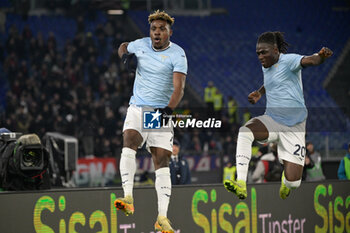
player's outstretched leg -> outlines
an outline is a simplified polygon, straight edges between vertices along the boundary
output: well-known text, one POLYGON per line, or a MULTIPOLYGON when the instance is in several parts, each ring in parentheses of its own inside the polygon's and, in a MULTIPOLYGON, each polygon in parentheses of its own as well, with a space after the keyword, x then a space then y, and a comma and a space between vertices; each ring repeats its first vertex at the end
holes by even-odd
POLYGON ((225 180, 224 183, 225 188, 236 195, 241 199, 246 199, 247 195, 246 183, 249 165, 251 157, 251 147, 254 140, 254 136, 252 130, 246 126, 242 126, 239 130, 237 142, 236 156, 237 176, 237 181, 229 180, 225 180))
POLYGON ((156 221, 154 225, 155 231, 157 232, 159 231, 163 233, 174 233, 174 229, 171 227, 171 223, 169 219, 164 216, 158 216, 156 221))
POLYGON ((123 198, 117 198, 114 203, 114 204, 118 211, 119 210, 120 210, 124 212, 126 216, 132 215, 134 212, 133 198, 129 195, 123 198))
POLYGON ((122 185, 124 193, 124 198, 117 198, 114 204, 117 209, 118 210, 122 210, 126 215, 126 216, 134 214, 133 195, 132 197, 133 191, 134 177, 136 170, 136 151, 130 148, 126 147, 123 147, 120 162, 120 171, 122 183, 124 185, 122 185))
POLYGON ((242 180, 235 181, 231 180, 225 180, 224 183, 225 188, 229 191, 235 194, 240 199, 245 199, 247 196, 246 182, 242 180))
POLYGON ((173 233, 174 231, 168 218, 166 217, 170 198, 171 194, 171 184, 170 171, 169 167, 164 167, 157 169, 155 172, 156 177, 155 184, 157 194, 158 202, 158 216, 156 221, 154 225, 156 233, 158 231, 159 231, 163 233, 173 233))

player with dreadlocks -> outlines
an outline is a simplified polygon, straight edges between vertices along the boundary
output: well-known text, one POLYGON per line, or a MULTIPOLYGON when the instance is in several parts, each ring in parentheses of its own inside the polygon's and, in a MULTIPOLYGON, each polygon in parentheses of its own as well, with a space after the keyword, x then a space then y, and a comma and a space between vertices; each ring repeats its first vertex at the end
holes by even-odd
POLYGON ((266 32, 260 35, 257 42, 256 49, 257 56, 263 67, 262 68, 264 78, 264 82, 260 89, 252 92, 247 96, 250 103, 255 104, 265 93, 267 102, 265 114, 252 119, 239 129, 236 152, 237 172, 237 181, 228 180, 224 181, 225 188, 242 199, 247 197, 246 183, 249 163, 251 156, 251 147, 254 140, 261 142, 277 142, 279 160, 284 166, 279 194, 282 199, 286 199, 289 195, 291 190, 300 187, 306 150, 305 147, 305 131, 307 112, 304 100, 301 73, 302 68, 320 65, 334 53, 329 48, 323 47, 319 52, 309 56, 304 56, 296 54, 286 54, 289 44, 284 40, 283 33, 278 32, 266 32))

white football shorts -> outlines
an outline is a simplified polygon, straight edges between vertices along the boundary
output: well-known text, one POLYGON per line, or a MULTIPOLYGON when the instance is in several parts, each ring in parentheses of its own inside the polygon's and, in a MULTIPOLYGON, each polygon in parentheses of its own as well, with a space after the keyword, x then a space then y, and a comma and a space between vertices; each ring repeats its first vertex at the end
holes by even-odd
POLYGON ((296 125, 290 127, 279 123, 273 120, 270 116, 266 115, 262 115, 254 118, 261 121, 266 127, 269 133, 269 138, 266 140, 259 143, 273 142, 277 143, 277 151, 279 160, 282 164, 284 160, 297 164, 304 166, 305 157, 306 153, 305 141, 306 121, 300 123, 296 125))
POLYGON ((144 129, 144 111, 154 111, 154 109, 149 107, 141 107, 134 105, 129 105, 123 127, 123 133, 125 130, 132 129, 138 131, 142 137, 143 141, 139 148, 141 148, 146 141, 146 148, 150 153, 150 147, 156 147, 165 149, 172 152, 173 141, 174 133, 173 128, 161 129, 144 129))

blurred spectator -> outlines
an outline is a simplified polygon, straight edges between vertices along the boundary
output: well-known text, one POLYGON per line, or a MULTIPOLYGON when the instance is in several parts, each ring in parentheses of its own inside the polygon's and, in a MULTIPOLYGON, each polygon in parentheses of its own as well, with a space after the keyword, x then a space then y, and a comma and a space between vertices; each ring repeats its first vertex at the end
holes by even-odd
POLYGON ((103 145, 102 143, 101 156, 102 157, 112 157, 113 153, 112 146, 110 140, 108 138, 104 137, 102 141, 103 145))
POLYGON ((28 18, 28 13, 30 9, 30 1, 28 0, 19 0, 15 1, 12 1, 15 3, 13 3, 15 10, 15 12, 21 15, 23 20, 26 21, 28 18))
POLYGON ((223 173, 223 183, 226 180, 235 180, 236 172, 236 166, 234 166, 232 162, 228 162, 224 168, 223 173))
POLYGON ((206 88, 204 90, 204 100, 207 106, 208 117, 213 116, 214 112, 214 96, 216 93, 216 87, 214 85, 213 81, 209 81, 206 88))
POLYGON ((262 147, 258 154, 260 158, 252 175, 252 181, 256 183, 259 183, 273 181, 279 181, 281 178, 282 170, 282 166, 278 160, 277 155, 277 146, 276 144, 272 144, 268 147, 262 147), (272 152, 268 152, 267 150, 268 149, 272 152))
POLYGON ((4 11, 0 11, 0 33, 3 33, 4 35, 5 31, 6 17, 6 13, 4 11))
POLYGON ((348 149, 347 153, 341 161, 339 165, 338 172, 338 178, 341 180, 350 180, 350 142, 348 145, 348 149))
POLYGON ((152 178, 151 177, 150 173, 146 170, 138 169, 136 173, 134 178, 135 182, 135 186, 154 186, 154 182, 152 178))
POLYGON ((236 150, 236 143, 233 139, 233 136, 229 135, 227 135, 223 144, 223 148, 224 152, 225 155, 229 155, 231 157, 235 158, 236 150))
POLYGON ((179 155, 180 150, 180 146, 179 142, 175 139, 174 138, 173 147, 173 153, 172 151, 171 159, 169 165, 171 177, 171 181, 172 185, 179 185, 190 184, 191 182, 191 176, 189 168, 188 163, 185 159, 180 156, 179 155))
POLYGON ((213 97, 213 100, 214 114, 215 112, 214 116, 216 119, 220 119, 221 117, 223 105, 224 104, 223 101, 223 96, 219 90, 217 88, 213 97))
POLYGON ((227 108, 229 120, 229 123, 234 124, 239 124, 239 120, 238 105, 235 99, 231 96, 228 97, 227 108))
POLYGON ((314 167, 314 163, 312 159, 310 158, 309 154, 306 154, 305 157, 305 163, 303 169, 302 180, 306 180, 307 173, 307 169, 312 169, 314 167))
POLYGON ((83 119, 80 126, 79 131, 79 139, 82 143, 83 148, 83 152, 84 156, 94 155, 94 131, 92 122, 91 115, 87 114, 87 112, 86 111, 82 111, 83 114, 82 115, 83 119))
POLYGON ((265 167, 261 159, 264 155, 268 154, 268 144, 265 144, 261 147, 260 147, 255 157, 253 155, 249 165, 250 177, 250 181, 256 183, 262 183, 264 179, 265 171, 265 167), (253 177, 254 174, 254 179, 253 177))
POLYGON ((78 16, 77 20, 77 24, 75 25, 77 25, 76 32, 77 34, 84 33, 85 31, 85 27, 84 18, 82 16, 78 16))
POLYGON ((242 125, 243 125, 251 119, 251 114, 248 108, 245 108, 244 111, 243 116, 243 120, 242 125))
POLYGON ((194 151, 197 152, 202 152, 202 144, 200 138, 196 135, 195 134, 192 138, 191 147, 189 149, 194 151))
POLYGON ((311 143, 313 142, 307 142, 306 145, 307 154, 308 154, 310 158, 313 162, 314 163, 314 167, 312 168, 307 168, 306 171, 306 181, 320 181, 325 180, 325 177, 323 173, 321 161, 321 157, 320 153, 314 150, 314 145, 311 143))

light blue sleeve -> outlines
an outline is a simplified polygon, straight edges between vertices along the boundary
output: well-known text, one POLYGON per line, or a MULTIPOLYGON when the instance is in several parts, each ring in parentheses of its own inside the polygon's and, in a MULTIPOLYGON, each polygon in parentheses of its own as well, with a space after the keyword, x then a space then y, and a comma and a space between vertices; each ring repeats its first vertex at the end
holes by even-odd
POLYGON ((130 42, 129 43, 127 47, 128 54, 129 53, 136 53, 137 50, 140 45, 142 44, 143 40, 144 39, 137 39, 137 40, 130 42))
POLYGON ((287 54, 287 59, 290 69, 292 72, 296 72, 300 70, 301 68, 302 70, 301 61, 301 60, 304 56, 297 54, 287 54))
POLYGON ((177 53, 177 54, 174 58, 173 63, 174 67, 173 72, 178 72, 183 73, 187 75, 187 68, 188 70, 187 59, 185 54, 186 53, 182 50, 177 53))

